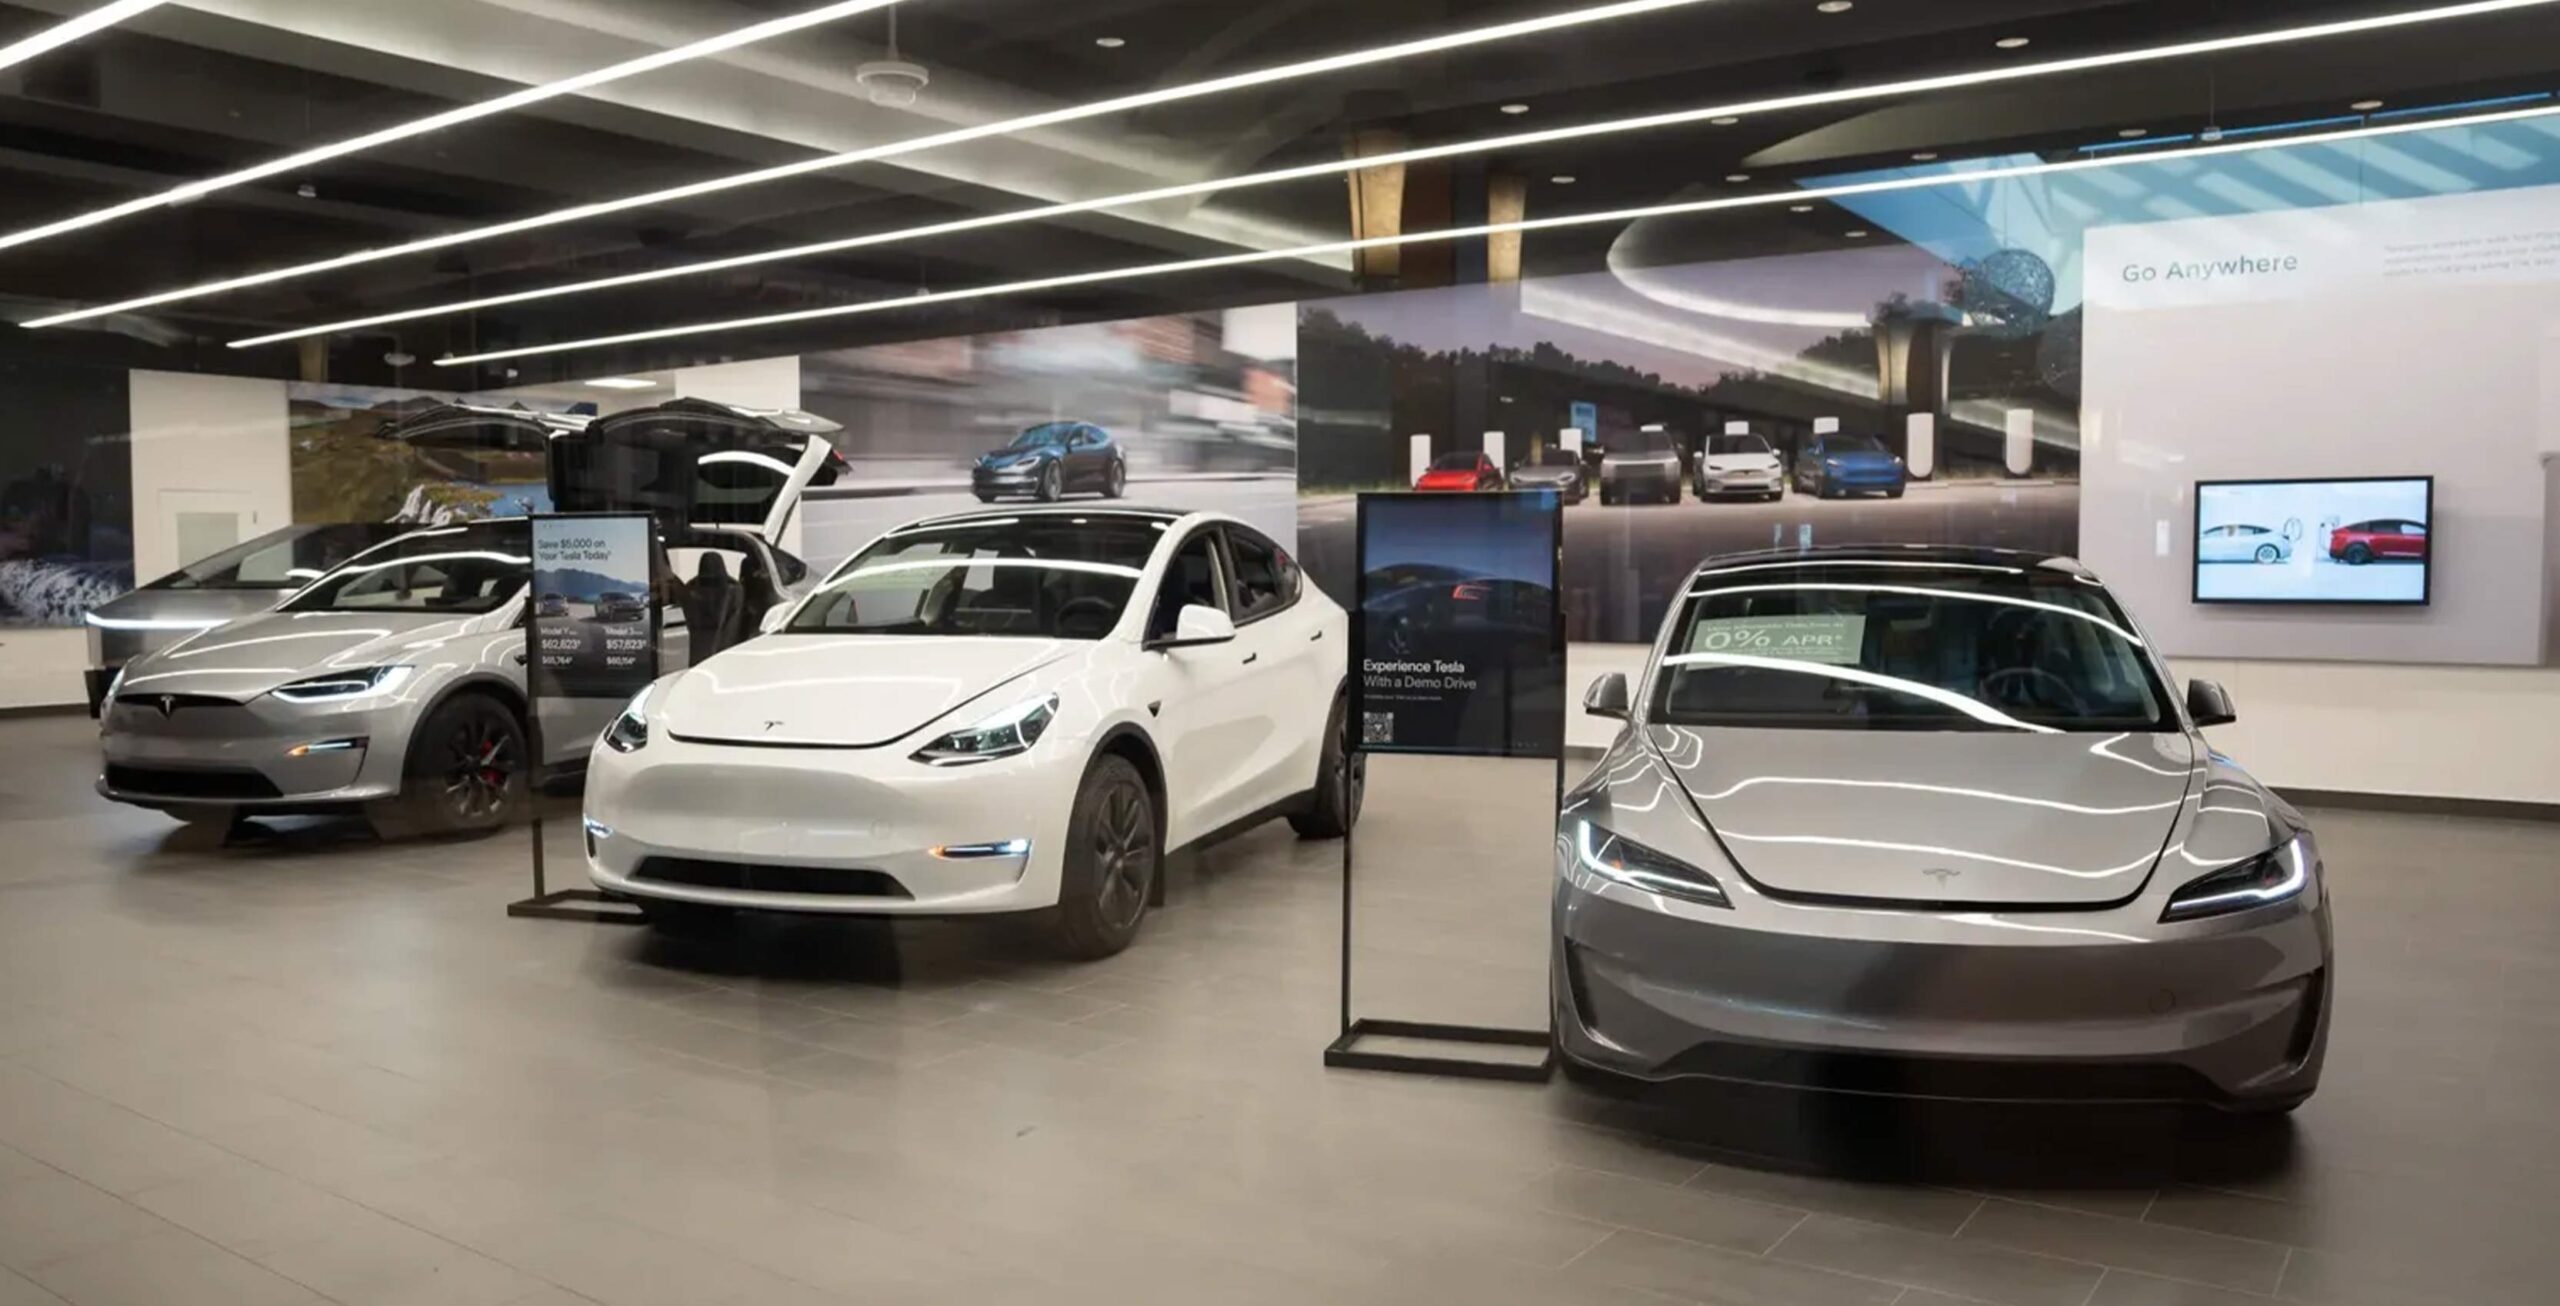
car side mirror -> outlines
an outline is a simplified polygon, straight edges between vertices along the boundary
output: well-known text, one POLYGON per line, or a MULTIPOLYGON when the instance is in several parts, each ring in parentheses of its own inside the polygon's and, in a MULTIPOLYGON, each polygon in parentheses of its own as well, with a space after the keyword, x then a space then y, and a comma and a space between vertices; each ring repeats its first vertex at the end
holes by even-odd
POLYGON ((1175 633, 1148 641, 1146 647, 1151 650, 1164 650, 1227 643, 1236 639, 1236 629, 1229 615, 1220 609, 1200 604, 1191 604, 1182 608, 1178 614, 1175 633))
POLYGON ((1625 720, 1629 715, 1629 687, 1624 673, 1612 671, 1604 674, 1594 681, 1586 691, 1583 701, 1584 710, 1590 715, 1625 720))
POLYGON ((2190 680, 2187 685, 2187 712, 2198 728, 2232 723, 2237 720, 2236 713, 2229 695, 2217 682, 2206 680, 2190 680))
POLYGON ((773 633, 781 630, 788 621, 794 608, 793 604, 785 602, 776 604, 766 609, 759 620, 759 633, 773 633))

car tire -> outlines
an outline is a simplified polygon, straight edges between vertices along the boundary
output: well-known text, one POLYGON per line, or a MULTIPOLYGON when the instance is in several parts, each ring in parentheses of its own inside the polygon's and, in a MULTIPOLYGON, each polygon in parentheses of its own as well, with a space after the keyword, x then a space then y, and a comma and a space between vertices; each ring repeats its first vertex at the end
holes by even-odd
POLYGON ((985 504, 990 504, 994 502, 997 496, 992 493, 986 492, 975 492, 975 496, 980 503, 985 504))
POLYGON ((1124 497, 1126 484, 1126 472, 1125 463, 1114 459, 1106 472, 1102 493, 1106 498, 1117 499, 1124 497))
POLYGON ((1615 499, 1611 492, 1604 487, 1599 493, 1599 501, 1602 506, 1614 506, 1615 499))
POLYGON ((1063 494, 1063 478, 1057 463, 1052 462, 1045 465, 1036 484, 1035 496, 1040 502, 1051 503, 1059 501, 1063 494))
POLYGON ((2343 561, 2351 565, 2362 566, 2372 561, 2374 555, 2371 549, 2366 543, 2359 541, 2350 544, 2343 554, 2343 561))
POLYGON ((465 692, 451 697, 428 714, 411 735, 400 795, 368 805, 366 815, 379 833, 388 838, 434 835, 488 834, 504 825, 527 800, 530 761, 524 728, 511 708, 487 693, 465 692))
POLYGON ((2281 561, 2281 552, 2274 544, 2261 544, 2254 553, 2257 562, 2262 565, 2271 565, 2281 561))
POLYGON ((1302 838, 1327 839, 1345 837, 1356 822, 1365 793, 1365 758, 1350 747, 1348 695, 1337 695, 1329 713, 1311 803, 1306 811, 1288 816, 1291 827, 1302 838))
POLYGON ((1899 483, 1885 490, 1885 496, 1889 499, 1899 499, 1903 496, 1905 487, 1899 483))
POLYGON ((1814 483, 1814 492, 1817 498, 1827 500, 1836 497, 1836 491, 1827 474, 1818 476, 1814 483))
POLYGON ((1060 900, 1053 913, 1050 934, 1059 950, 1073 959, 1094 960, 1120 953, 1135 938, 1162 873, 1162 856, 1152 796, 1136 767, 1123 757, 1106 754, 1088 768, 1072 805, 1061 869, 1060 900))

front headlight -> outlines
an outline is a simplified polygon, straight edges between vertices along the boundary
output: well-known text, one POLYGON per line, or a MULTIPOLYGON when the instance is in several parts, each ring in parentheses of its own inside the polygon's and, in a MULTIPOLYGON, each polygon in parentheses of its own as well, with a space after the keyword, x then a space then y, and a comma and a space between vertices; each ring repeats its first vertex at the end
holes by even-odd
POLYGON ((345 670, 307 678, 271 690, 275 698, 294 703, 341 702, 395 691, 411 677, 414 668, 406 665, 390 665, 345 670))
POLYGON ((2250 909, 2295 898, 2308 886, 2310 866, 2315 857, 2307 834, 2298 834, 2277 848, 2207 874, 2187 883, 2174 894, 2160 917, 2164 922, 2196 919, 2250 909))
POLYGON ((1712 874, 1586 821, 1577 821, 1575 855, 1579 866, 1594 874, 1645 892, 1718 907, 1731 907, 1730 901, 1712 874))
POLYGON ((625 753, 637 751, 647 744, 649 736, 646 708, 654 688, 654 683, 638 692, 602 736, 603 742, 615 751, 625 753))
POLYGON ((913 760, 936 766, 951 766, 971 764, 1022 753, 1034 745, 1053 721, 1059 700, 1055 693, 1027 699, 968 726, 939 737, 910 756, 913 760))

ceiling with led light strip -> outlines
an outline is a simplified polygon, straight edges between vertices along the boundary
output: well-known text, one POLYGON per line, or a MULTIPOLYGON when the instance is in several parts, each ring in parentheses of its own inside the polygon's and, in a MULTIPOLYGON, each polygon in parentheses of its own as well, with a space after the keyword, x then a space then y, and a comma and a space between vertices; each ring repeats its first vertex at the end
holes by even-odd
MULTIPOLYGON (((743 256, 1339 160, 1354 133, 1391 129, 1411 148, 2437 7, 2402 3, 2019 0, 1872 1, 1825 13, 1809 0, 1703 0, 1358 67, 1317 72, 510 231, 526 219, 1108 100, 1594 7, 1594 3, 1283 0, 1248 7, 1153 0, 911 0, 880 6, 802 0, 174 0, 133 10, 0 73, 0 235, 40 233, 0 255, 0 318, 26 322, 496 226, 501 235, 28 330, 6 328, 5 355, 440 386, 456 378, 428 360, 907 296, 951 296, 910 309, 519 359, 523 381, 1030 324, 1339 293, 1353 285, 1344 253, 1217 264, 1221 256, 1331 246, 1353 235, 1339 173, 787 257, 743 256), (166 202, 172 189, 512 95, 528 104, 166 202), (972 298, 949 292, 1193 259, 1203 270, 972 298), (840 11, 798 29, 599 80, 599 72, 823 9, 840 11), (513 301, 289 339, 307 328, 481 299, 513 301), (632 283, 563 296, 531 292, 617 277, 632 283), (582 77, 563 95, 527 91, 582 77)), ((2560 3, 2395 30, 2020 82, 1970 86, 1462 154, 1442 164, 1453 199, 1417 228, 1482 224, 1488 175, 1528 179, 1527 217, 1641 208, 1776 187, 1822 187, 1916 166, 2088 158, 2090 149, 2168 149, 2207 130, 2336 130, 2334 119, 2560 91, 2560 3)), ((1529 231, 1523 252, 1530 275, 1595 270, 1637 246, 1653 262, 1837 248, 1852 229, 1927 241, 1926 199, 1902 204, 1760 205, 1651 225, 1582 224, 1529 231)), ((0 48, 105 7, 97 0, 0 2, 0 48)))

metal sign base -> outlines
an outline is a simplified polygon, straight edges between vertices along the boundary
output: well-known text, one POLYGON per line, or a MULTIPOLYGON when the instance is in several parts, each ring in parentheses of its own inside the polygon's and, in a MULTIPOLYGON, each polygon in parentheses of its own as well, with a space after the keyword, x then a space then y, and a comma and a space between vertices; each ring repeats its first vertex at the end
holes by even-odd
POLYGON ((1353 1020, 1337 1040, 1324 1050, 1324 1064, 1335 1067, 1538 1084, 1550 1078, 1556 1065, 1551 1031, 1415 1022, 1364 1017, 1353 1020), (1536 1062, 1474 1059, 1363 1051, 1353 1045, 1368 1036, 1399 1038, 1490 1046, 1542 1048, 1544 1055, 1536 1062))

